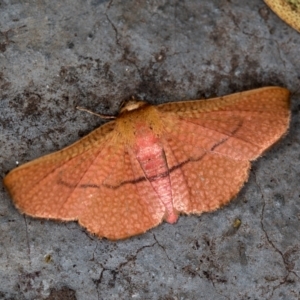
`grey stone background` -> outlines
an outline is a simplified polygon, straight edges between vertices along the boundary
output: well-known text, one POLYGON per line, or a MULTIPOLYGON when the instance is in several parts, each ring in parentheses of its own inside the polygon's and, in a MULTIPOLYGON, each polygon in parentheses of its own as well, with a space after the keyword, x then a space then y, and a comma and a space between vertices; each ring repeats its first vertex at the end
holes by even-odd
POLYGON ((261 0, 245 1, 234 0, 194 1, 106 1, 102 0, 28 1, 1 0, 0 5, 0 150, 0 168, 2 177, 18 163, 23 163, 66 146, 83 136, 105 121, 76 109, 77 104, 104 114, 116 114, 122 101, 132 96, 146 100, 153 104, 179 100, 204 98, 270 85, 278 85, 289 88, 292 94, 292 118, 290 130, 284 139, 253 164, 249 181, 231 204, 216 212, 199 216, 182 216, 176 225, 163 224, 142 235, 118 242, 99 239, 89 234, 75 222, 63 223, 31 218, 18 213, 1 183, 0 206, 0 299, 76 299, 81 300, 116 299, 290 299, 300 299, 299 221, 300 217, 300 129, 299 125, 300 95, 300 34, 280 20, 261 0))

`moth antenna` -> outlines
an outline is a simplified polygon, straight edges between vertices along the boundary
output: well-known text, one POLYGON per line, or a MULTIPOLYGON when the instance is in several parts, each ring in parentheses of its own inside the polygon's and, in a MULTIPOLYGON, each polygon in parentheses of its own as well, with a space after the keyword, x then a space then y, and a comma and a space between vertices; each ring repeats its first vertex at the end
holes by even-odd
POLYGON ((84 108, 83 107, 77 106, 76 109, 87 112, 93 115, 95 115, 103 119, 116 119, 116 116, 112 116, 103 114, 99 114, 84 108))

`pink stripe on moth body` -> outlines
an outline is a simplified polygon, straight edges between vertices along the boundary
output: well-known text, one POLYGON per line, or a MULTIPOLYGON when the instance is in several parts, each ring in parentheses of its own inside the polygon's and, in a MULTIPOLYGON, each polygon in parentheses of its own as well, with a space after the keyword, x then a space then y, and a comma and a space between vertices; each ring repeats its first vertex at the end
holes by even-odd
POLYGON ((136 135, 136 139, 134 147, 134 152, 139 163, 146 177, 164 205, 166 210, 165 216, 165 220, 169 223, 174 223, 178 220, 178 215, 174 209, 173 204, 172 192, 170 179, 169 175, 169 171, 164 151, 160 143, 159 139, 153 132, 149 127, 141 125, 137 128, 136 135))

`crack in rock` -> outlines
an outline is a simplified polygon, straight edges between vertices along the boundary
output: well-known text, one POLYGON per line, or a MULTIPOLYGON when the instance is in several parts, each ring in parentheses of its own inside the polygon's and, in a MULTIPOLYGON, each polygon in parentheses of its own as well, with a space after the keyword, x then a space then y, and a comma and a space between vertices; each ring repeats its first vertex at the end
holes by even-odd
POLYGON ((154 244, 148 245, 142 246, 142 247, 136 250, 136 252, 128 257, 127 260, 119 264, 117 267, 113 268, 109 268, 105 267, 102 263, 99 263, 102 269, 100 273, 99 277, 96 281, 95 279, 94 282, 96 285, 96 289, 98 297, 99 300, 102 299, 100 294, 99 289, 100 284, 102 284, 103 277, 105 272, 107 271, 111 273, 113 278, 109 280, 109 282, 108 284, 114 285, 114 283, 116 279, 118 274, 120 273, 121 269, 131 262, 135 261, 137 257, 138 254, 142 251, 147 248, 151 248, 157 244, 159 243, 157 242, 152 243, 154 244))
POLYGON ((261 216, 260 220, 262 231, 263 231, 267 241, 271 247, 275 250, 275 252, 279 254, 283 262, 285 269, 287 273, 281 280, 279 278, 279 284, 273 287, 272 292, 270 298, 274 296, 273 295, 276 289, 277 289, 281 286, 290 281, 289 278, 290 274, 292 274, 298 278, 300 277, 292 270, 293 265, 292 267, 291 265, 287 259, 285 254, 279 249, 271 239, 268 233, 268 231, 265 227, 264 221, 265 215, 266 200, 263 192, 261 188, 261 187, 257 181, 257 178, 255 172, 253 172, 255 180, 255 182, 261 194, 263 202, 263 204, 261 212, 261 216))

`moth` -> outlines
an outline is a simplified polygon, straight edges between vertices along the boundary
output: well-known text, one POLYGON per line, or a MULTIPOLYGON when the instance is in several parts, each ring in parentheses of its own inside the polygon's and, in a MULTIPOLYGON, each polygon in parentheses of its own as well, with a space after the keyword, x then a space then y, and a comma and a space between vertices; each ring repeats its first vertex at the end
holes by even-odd
POLYGON ((198 214, 213 211, 224 205, 235 197, 249 176, 250 162, 254 160, 284 135, 288 128, 290 119, 289 90, 279 87, 266 87, 206 100, 172 102, 154 106, 142 101, 129 101, 120 111, 118 117, 100 127, 70 146, 15 168, 4 179, 4 184, 11 196, 15 205, 21 212, 34 217, 67 221, 77 221, 90 232, 100 237, 116 240, 143 233, 164 221, 172 224, 176 222, 180 214, 198 214))
POLYGON ((284 21, 300 33, 300 0, 264 0, 264 1, 273 11, 275 13, 284 21))

